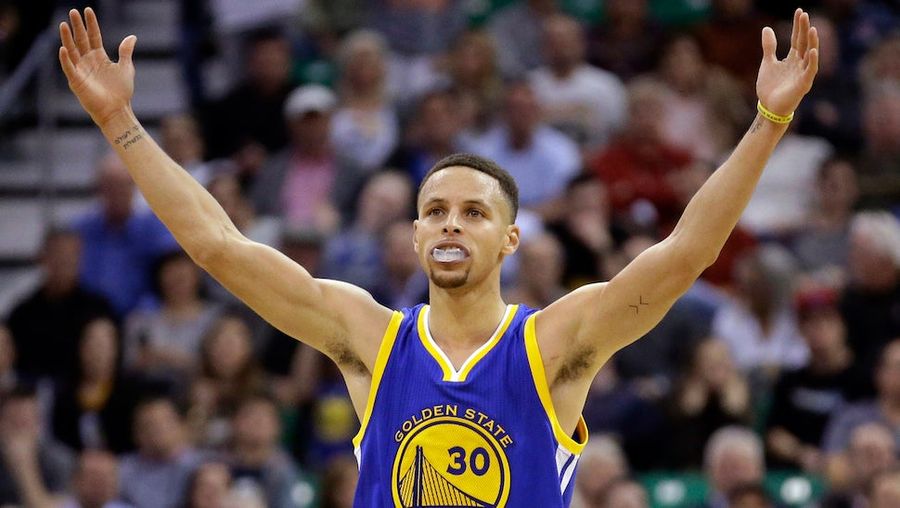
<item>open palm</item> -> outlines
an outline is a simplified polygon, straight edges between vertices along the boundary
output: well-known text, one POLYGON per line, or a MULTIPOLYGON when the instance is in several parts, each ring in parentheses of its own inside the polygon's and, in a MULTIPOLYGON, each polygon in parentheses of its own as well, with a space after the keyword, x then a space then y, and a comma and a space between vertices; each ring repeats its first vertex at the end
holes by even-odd
POLYGON ((78 11, 73 9, 69 13, 71 26, 65 22, 60 23, 60 34, 62 46, 59 50, 59 58, 70 88, 77 97, 83 107, 98 124, 120 111, 129 106, 134 88, 134 67, 132 61, 132 55, 136 41, 136 36, 126 37, 119 46, 119 61, 114 63, 110 60, 103 47, 100 30, 96 15, 91 8, 86 8, 84 22, 78 11))
POLYGON ((762 43, 764 54, 757 79, 756 88, 758 97, 765 107, 780 115, 788 115, 796 109, 804 95, 810 90, 818 68, 818 51, 819 41, 816 29, 811 27, 808 14, 797 8, 794 15, 790 50, 785 59, 778 60, 776 56, 776 39, 774 31, 770 27, 763 28, 762 43))

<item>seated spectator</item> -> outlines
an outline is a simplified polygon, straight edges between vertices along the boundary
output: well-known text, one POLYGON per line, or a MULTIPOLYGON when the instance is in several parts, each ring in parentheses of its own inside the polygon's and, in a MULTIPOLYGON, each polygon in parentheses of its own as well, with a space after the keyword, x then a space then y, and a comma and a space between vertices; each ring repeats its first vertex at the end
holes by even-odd
POLYGON ((466 150, 491 159, 501 166, 508 169, 517 182, 519 189, 519 199, 521 207, 535 211, 546 218, 558 215, 560 206, 559 202, 569 181, 577 175, 581 167, 581 158, 576 144, 562 133, 546 125, 541 121, 540 110, 534 91, 527 82, 518 81, 508 84, 505 95, 503 121, 480 138, 467 140, 465 146, 466 150))
POLYGON ((274 401, 266 396, 254 396, 244 400, 240 405, 232 421, 233 434, 228 456, 234 481, 243 485, 255 485, 256 490, 263 493, 268 508, 290 508, 295 506, 291 494, 299 476, 298 470, 289 457, 280 447, 278 442, 281 431, 278 409, 274 401))
POLYGON ((290 76, 292 59, 290 41, 279 31, 272 29, 260 29, 248 35, 243 43, 244 61, 243 75, 240 82, 219 99, 207 105, 203 115, 203 127, 208 151, 207 156, 211 158, 232 157, 238 164, 242 173, 251 177, 259 171, 266 157, 282 149, 288 140, 282 114, 285 102, 293 87, 290 76))
POLYGON ((325 247, 322 272, 324 277, 348 282, 370 291, 374 290, 384 277, 384 260, 381 242, 386 229, 393 222, 408 219, 411 214, 413 198, 413 190, 411 182, 406 175, 393 171, 376 173, 368 180, 360 194, 356 208, 356 217, 350 227, 329 238, 325 247))
POLYGON ((188 442, 184 421, 173 400, 164 396, 157 396, 140 401, 134 412, 134 439, 138 451, 124 456, 120 465, 120 484, 122 499, 137 508, 174 508, 179 507, 187 487, 190 476, 202 459, 188 442))
POLYGON ((95 450, 85 450, 81 455, 74 473, 71 490, 72 494, 63 502, 59 508, 130 508, 131 505, 119 501, 119 481, 118 462, 115 456, 108 452, 95 450))
POLYGON ((207 186, 214 175, 212 166, 204 162, 206 147, 199 125, 195 118, 189 114, 171 114, 163 118, 160 125, 160 144, 166 154, 187 171, 203 186, 207 186))
POLYGON ((115 324, 109 318, 95 318, 84 327, 79 346, 77 375, 58 386, 52 415, 52 429, 55 436, 62 442, 74 450, 93 449, 106 449, 118 454, 131 450, 133 446, 130 431, 132 426, 131 417, 138 387, 134 382, 123 376, 121 370, 119 334, 115 324))
POLYGON ((888 508, 900 506, 900 469, 895 466, 893 469, 884 472, 880 474, 873 479, 869 497, 869 508, 888 508))
MULTIPOLYGON (((747 382, 736 368, 728 349, 722 341, 714 338, 707 338, 697 344, 687 371, 677 383, 673 392, 669 417, 671 430, 669 450, 670 466, 676 468, 699 468, 703 459, 703 445, 723 426, 748 423, 751 409, 751 395, 747 382)), ((706 467, 710 467, 708 455, 706 467)))
POLYGON ((628 117, 623 131, 619 137, 589 161, 589 167, 607 186, 613 211, 620 217, 626 218, 635 211, 631 208, 637 203, 649 203, 651 211, 643 213, 653 216, 649 222, 669 223, 674 224, 682 209, 674 185, 680 173, 692 161, 689 153, 665 142, 662 136, 663 118, 660 114, 664 104, 666 92, 664 85, 648 80, 635 80, 628 87, 628 117))
POLYGON ((663 31, 661 26, 650 17, 648 0, 609 0, 604 3, 604 22, 591 29, 588 35, 588 58, 590 63, 614 73, 624 80, 628 80, 651 70, 659 48, 663 46, 663 31))
POLYGON ((152 267, 158 256, 178 247, 174 239, 164 226, 152 213, 136 211, 134 205, 135 186, 127 170, 117 155, 110 153, 101 160, 98 169, 97 181, 100 206, 97 210, 90 212, 75 222, 74 228, 81 237, 83 249, 80 259, 80 282, 86 290, 98 293, 107 298, 120 319, 136 307, 141 300, 149 294, 152 286, 152 267))
POLYGON ((370 31, 359 31, 346 36, 338 53, 340 80, 339 86, 340 106, 334 114, 331 124, 331 140, 336 152, 347 158, 349 162, 367 172, 379 169, 391 154, 399 140, 399 123, 386 87, 388 47, 384 39, 379 33, 370 31))
POLYGON ((605 508, 604 502, 611 487, 617 482, 629 476, 629 465, 626 457, 619 445, 613 438, 603 435, 592 435, 582 453, 578 465, 578 473, 575 477, 575 491, 573 499, 578 501, 583 508, 605 508))
POLYGON ((220 308, 201 297, 201 271, 185 253, 179 250, 164 255, 157 261, 154 276, 155 288, 161 305, 158 310, 139 310, 129 316, 125 324, 124 347, 124 358, 129 369, 149 378, 178 379, 184 376, 197 365, 201 338, 210 327, 220 312, 220 308))
POLYGON ((856 395, 855 383, 852 374, 853 355, 846 343, 846 327, 837 308, 837 295, 831 290, 808 291, 799 297, 798 311, 800 331, 810 351, 809 364, 801 369, 783 373, 774 388, 771 409, 768 420, 767 446, 772 463, 782 467, 799 468, 810 473, 821 473, 824 467, 824 457, 819 448, 829 417, 856 395))
POLYGON ((428 278, 420 268, 419 261, 414 250, 410 248, 413 241, 413 228, 409 221, 397 221, 387 227, 383 236, 382 243, 384 266, 384 274, 379 284, 372 293, 374 298, 380 303, 390 308, 397 309, 415 305, 427 299, 428 289, 428 278))
MULTIPOLYGON (((864 373, 874 372, 882 349, 887 343, 900 335, 900 315, 895 311, 900 303, 900 222, 893 216, 884 212, 869 211, 859 213, 851 220, 848 259, 848 284, 841 303, 841 310, 848 328, 848 342, 853 351, 858 370, 864 373)), ((871 387, 871 376, 863 380, 871 387)))
POLYGON ((605 498, 603 508, 650 508, 649 497, 643 486, 638 482, 634 480, 623 479, 613 483, 608 489, 605 498))
POLYGON ((502 101, 503 85, 498 64, 496 42, 487 32, 480 30, 469 30, 458 39, 449 55, 447 76, 453 92, 458 98, 461 127, 476 133, 482 133, 488 129, 502 101))
POLYGON ((900 87, 895 83, 882 82, 872 86, 866 93, 862 106, 862 121, 864 145, 857 163, 861 196, 861 206, 868 208, 884 208, 895 207, 900 199, 900 147, 896 141, 900 136, 900 87))
POLYGON ((657 71, 659 78, 670 89, 664 105, 662 133, 666 141, 687 151, 695 158, 715 164, 725 159, 736 142, 741 131, 749 120, 747 104, 742 95, 739 84, 723 70, 708 64, 704 58, 699 41, 691 35, 680 34, 671 39, 669 43, 663 46, 663 53, 657 71))
POLYGON ((195 443, 201 443, 208 448, 221 448, 231 433, 228 417, 233 414, 241 400, 265 388, 265 377, 253 354, 252 336, 246 322, 237 315, 227 314, 220 317, 203 339, 200 347, 199 376, 191 386, 191 406, 188 416, 195 443))
POLYGON ((37 394, 31 387, 19 386, 0 400, 0 506, 16 505, 44 507, 57 500, 66 490, 74 464, 74 458, 69 450, 43 433, 43 426, 37 394))
POLYGON ((823 438, 823 449, 827 456, 829 480, 836 486, 845 485, 848 474, 847 459, 842 453, 849 445, 853 429, 865 423, 875 422, 886 426, 894 435, 895 449, 900 449, 900 339, 895 339, 885 347, 875 373, 877 395, 875 399, 855 403, 836 411, 830 419, 823 438))
POLYGON ((516 2, 495 13, 488 26, 489 31, 496 41, 503 41, 497 46, 499 66, 504 76, 515 76, 538 67, 542 62, 541 45, 542 23, 552 15, 560 12, 556 0, 527 0, 522 2, 516 2))
POLYGON ((530 73, 530 81, 541 106, 544 117, 547 122, 576 141, 583 150, 595 150, 608 142, 624 122, 626 99, 625 89, 620 79, 612 73, 585 63, 585 46, 582 28, 576 20, 564 15, 553 15, 544 22, 543 33, 543 48, 546 64, 530 73))
POLYGON ((258 176, 250 192, 251 199, 257 213, 282 217, 288 227, 312 228, 322 232, 333 232, 341 223, 341 213, 348 213, 362 174, 347 162, 330 141, 332 116, 337 104, 337 98, 330 90, 319 85, 309 85, 296 89, 289 97, 284 106, 284 119, 288 123, 290 140, 287 147, 270 158, 258 176))
POLYGON ((769 494, 761 483, 750 483, 748 484, 739 486, 735 488, 728 494, 729 508, 776 508, 769 494))
POLYGON ((321 490, 324 495, 320 508, 353 508, 353 502, 359 474, 358 465, 354 457, 350 456, 338 456, 331 460, 326 467, 322 477, 321 490))
POLYGON ((69 230, 55 229, 48 232, 45 236, 39 257, 39 263, 44 276, 43 283, 32 293, 17 304, 9 314, 8 325, 17 352, 15 365, 18 375, 26 379, 36 380, 43 377, 65 379, 74 373, 80 333, 87 322, 97 316, 111 315, 113 311, 106 299, 87 289, 78 279, 81 260, 82 242, 77 232, 69 230))
POLYGON ((6 325, 0 322, 0 401, 13 390, 19 382, 19 376, 15 369, 17 355, 14 342, 11 333, 6 325))
POLYGON ((393 51, 405 57, 425 56, 443 52, 467 25, 466 6, 458 2, 442 0, 428 2, 377 0, 367 3, 370 25, 384 35, 393 51))
MULTIPOLYGON (((856 506, 866 506, 866 498, 875 478, 880 474, 898 466, 897 456, 900 451, 895 442, 890 429, 879 423, 864 423, 853 429, 847 449, 841 452, 843 464, 840 468, 832 467, 828 477, 830 491, 821 504, 822 508, 852 508, 856 506)), ((832 466, 839 464, 835 462, 832 466)))
POLYGON ((219 462, 207 462, 197 467, 191 476, 185 496, 186 501, 181 504, 184 508, 222 508, 227 506, 233 481, 229 468, 226 464, 219 462))
POLYGON ((564 255, 561 245, 555 237, 547 233, 541 233, 522 242, 518 251, 519 265, 519 275, 517 279, 517 284, 508 290, 508 300, 512 302, 521 303, 533 308, 542 309, 557 300, 567 292, 566 288, 562 286, 562 274, 564 255))
POLYGON ((763 445, 757 435, 747 428, 738 426, 728 426, 717 431, 709 438, 704 451, 704 467, 710 489, 705 508, 729 508, 727 495, 741 485, 761 483, 765 475, 763 445))
POLYGON ((712 333, 723 340, 728 346, 739 368, 753 377, 754 381, 765 387, 770 387, 782 369, 798 369, 808 362, 809 352, 799 332, 792 298, 794 281, 796 275, 795 262, 787 251, 773 244, 759 248, 740 259, 736 265, 737 295, 717 311, 712 324, 712 333))
POLYGON ((853 210, 858 197, 858 190, 856 172, 851 162, 845 159, 835 158, 824 163, 820 169, 816 183, 815 204, 810 210, 805 225, 792 240, 792 247, 802 270, 821 282, 836 287, 841 287, 846 283, 850 226, 853 210))

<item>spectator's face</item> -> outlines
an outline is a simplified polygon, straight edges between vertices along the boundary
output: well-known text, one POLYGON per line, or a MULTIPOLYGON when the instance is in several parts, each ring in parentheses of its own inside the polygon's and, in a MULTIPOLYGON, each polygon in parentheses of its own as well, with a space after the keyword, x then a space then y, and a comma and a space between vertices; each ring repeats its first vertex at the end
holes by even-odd
POLYGON ((48 285, 67 287, 74 286, 78 281, 81 250, 81 240, 76 234, 64 234, 56 235, 48 240, 41 257, 41 263, 46 275, 48 285))
POLYGON ((894 403, 900 403, 900 340, 894 340, 884 349, 878 369, 877 374, 877 383, 879 396, 894 403))
POLYGON ((573 19, 563 16, 557 16, 545 21, 543 38, 545 58, 551 67, 567 69, 578 64, 583 59, 585 50, 581 28, 573 19))
POLYGON ((41 432, 41 420, 39 407, 36 398, 28 397, 18 398, 7 401, 0 412, 0 433, 17 433, 25 432, 35 437, 41 432))
POLYGON ((627 474, 626 466, 616 458, 597 453, 589 453, 584 455, 579 464, 579 473, 575 479, 577 492, 586 499, 593 502, 599 502, 606 494, 609 487, 613 482, 627 474))
POLYGON ((606 13, 611 23, 628 24, 634 24, 644 22, 647 12, 647 0, 610 0, 607 2, 606 13))
POLYGON ((182 115, 165 117, 161 124, 161 143, 164 150, 172 159, 182 165, 198 162, 203 159, 204 146, 197 123, 190 117, 182 115))
POLYGON ((15 350, 15 346, 8 328, 0 324, 0 374, 11 371, 15 362, 16 353, 15 350))
POLYGON ((167 261, 160 271, 160 285, 163 301, 167 303, 182 303, 196 299, 199 291, 200 277, 199 271, 195 264, 187 256, 178 256, 167 261))
POLYGON ((800 323, 800 329, 813 357, 821 358, 828 357, 845 344, 846 327, 842 317, 834 307, 815 310, 800 323))
POLYGON ((99 170, 98 192, 105 214, 114 221, 122 221, 128 218, 131 214, 134 191, 134 184, 124 165, 117 156, 112 155, 104 158, 101 162, 99 170))
POLYGON ((695 360, 695 375, 704 380, 710 387, 723 387, 736 373, 733 361, 729 350, 727 346, 723 341, 716 339, 708 339, 701 343, 698 347, 695 360))
POLYGON ((221 379, 230 379, 237 375, 247 364, 251 358, 251 342, 250 331, 244 322, 240 319, 232 317, 227 317, 220 323, 218 331, 210 340, 207 349, 209 357, 209 363, 214 374, 221 379))
POLYGON ((666 50, 662 64, 662 72, 669 84, 675 89, 682 92, 691 92, 702 83, 705 76, 705 65, 700 48, 696 41, 689 37, 683 37, 675 40, 666 50))
POLYGON ((74 479, 74 488, 76 496, 81 506, 89 507, 100 507, 111 501, 115 500, 118 494, 118 473, 116 459, 108 453, 99 451, 85 451, 81 456, 78 469, 74 479))
POLYGON ((732 446, 723 450, 713 463, 711 474, 713 484, 718 492, 726 493, 742 484, 755 483, 762 481, 763 471, 762 465, 756 460, 751 452, 738 446, 732 446))
POLYGON ((883 475, 876 479, 873 485, 870 508, 893 508, 900 507, 900 472, 895 472, 883 475))
POLYGON ((266 39, 255 43, 250 52, 247 64, 248 75, 252 83, 263 93, 273 93, 287 86, 291 67, 290 47, 287 41, 283 39, 266 39))
POLYGON ((141 453, 147 456, 162 459, 169 459, 171 454, 175 453, 183 441, 183 431, 181 419, 172 403, 168 401, 156 401, 139 407, 135 420, 135 440, 141 453))
POLYGON ((741 18, 749 14, 752 7, 752 0, 714 0, 713 6, 717 14, 727 19, 741 18))
POLYGON ((528 274, 526 284, 539 289, 548 289, 560 286, 563 272, 564 254, 558 241, 550 235, 542 235, 531 239, 522 245, 521 252, 521 273, 528 274))
POLYGON ((864 108, 863 126, 866 141, 871 151, 877 154, 883 153, 895 154, 899 151, 897 141, 900 137, 900 92, 892 91, 875 95, 865 103, 864 108))
POLYGON ((351 53, 345 71, 347 81, 350 83, 351 91, 362 92, 367 92, 382 85, 385 73, 385 62, 379 48, 373 43, 360 43, 351 53))
POLYGON ((80 347, 80 356, 83 376, 87 379, 94 380, 110 380, 114 375, 118 353, 117 333, 114 324, 107 317, 90 321, 85 327, 80 347))
POLYGON ((513 254, 518 247, 519 230, 514 224, 510 224, 511 210, 496 179, 484 173, 465 167, 450 167, 435 173, 423 184, 419 198, 419 217, 415 222, 414 244, 420 263, 434 285, 446 289, 460 288, 468 283, 479 284, 491 277, 498 277, 503 257, 513 254), (443 252, 458 252, 460 257, 439 261, 434 252, 441 247, 443 252))
POLYGON ((540 115, 540 109, 534 93, 529 86, 522 84, 514 84, 507 90, 506 101, 506 120, 511 133, 514 137, 519 136, 526 137, 530 136, 539 123, 540 115))
POLYGON ((819 38, 819 75, 833 75, 837 70, 838 65, 840 61, 840 53, 841 51, 839 38, 831 19, 825 16, 821 16, 815 15, 810 18, 810 25, 816 27, 819 38))
POLYGON ((848 265, 850 277, 857 286, 863 289, 871 291, 880 291, 891 288, 894 283, 894 279, 886 275, 896 272, 897 268, 892 258, 875 240, 864 233, 856 232, 851 234, 848 258, 848 265))
POLYGON ((629 107, 630 117, 628 125, 628 133, 632 138, 641 142, 657 142, 661 136, 661 122, 662 116, 659 112, 663 110, 663 98, 651 93, 643 92, 633 94, 629 101, 629 107))
POLYGON ((408 222, 403 221, 391 224, 387 229, 384 235, 384 247, 385 254, 384 259, 386 271, 394 276, 403 278, 408 277, 419 269, 419 263, 413 245, 413 226, 408 222))
POLYGON ((302 150, 320 150, 324 147, 330 147, 330 130, 331 114, 313 111, 293 118, 289 120, 289 129, 291 136, 292 143, 302 150))
POLYGON ((858 197, 857 179, 855 169, 849 163, 842 161, 836 161, 826 167, 818 183, 818 195, 821 206, 824 210, 829 210, 850 212, 858 197))
POLYGON ((633 482, 625 482, 614 486, 609 492, 606 503, 604 508, 649 508, 648 496, 640 484, 633 482))
POLYGON ((412 197, 412 191, 410 182, 402 176, 390 173, 385 173, 374 177, 365 187, 361 195, 357 214, 361 221, 367 224, 368 228, 374 232, 380 231, 389 224, 402 219, 408 219, 412 197))
POLYGON ((274 405, 267 401, 253 401, 242 405, 235 417, 233 424, 235 441, 245 446, 257 448, 266 448, 276 445, 280 430, 280 424, 277 410, 274 405))
POLYGON ((236 177, 232 176, 224 176, 215 179, 209 186, 209 191, 221 206, 228 216, 233 220, 242 214, 247 204, 241 193, 240 185, 236 177))
POLYGON ((460 119, 452 97, 448 95, 436 95, 426 98, 420 108, 419 114, 420 126, 422 131, 423 143, 426 147, 452 147, 460 129, 460 119))
POLYGON ((224 464, 218 463, 210 463, 202 466, 198 469, 191 494, 190 504, 190 508, 222 508, 228 495, 232 478, 229 470, 224 464))
POLYGON ((483 84, 484 80, 494 75, 496 71, 495 54, 493 46, 488 35, 481 33, 471 33, 463 36, 452 56, 453 60, 451 64, 454 80, 459 84, 465 87, 473 87, 483 84))
POLYGON ((853 430, 848 452, 848 456, 856 486, 863 487, 879 473, 888 469, 897 463, 894 439, 890 432, 885 428, 879 425, 869 425, 865 424, 853 430))

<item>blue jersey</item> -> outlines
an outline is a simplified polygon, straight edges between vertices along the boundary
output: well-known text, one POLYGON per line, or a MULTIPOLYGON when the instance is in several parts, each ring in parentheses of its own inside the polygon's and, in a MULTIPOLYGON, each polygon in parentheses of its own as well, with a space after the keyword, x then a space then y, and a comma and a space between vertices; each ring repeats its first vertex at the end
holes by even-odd
POLYGON ((535 310, 516 305, 508 306, 503 319, 491 338, 456 370, 428 331, 428 305, 421 305, 395 313, 382 341, 374 369, 371 388, 360 431, 353 442, 361 471, 354 503, 355 508, 416 507, 530 507, 553 508, 568 506, 572 496, 577 460, 588 436, 584 421, 580 419, 574 440, 562 430, 554 411, 534 331, 535 310))

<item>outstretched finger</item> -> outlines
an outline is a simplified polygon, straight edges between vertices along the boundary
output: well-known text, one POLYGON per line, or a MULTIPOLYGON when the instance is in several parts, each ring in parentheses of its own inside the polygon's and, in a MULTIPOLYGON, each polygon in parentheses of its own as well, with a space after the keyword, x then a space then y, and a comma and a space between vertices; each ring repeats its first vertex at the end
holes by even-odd
POLYGON ((776 54, 777 46, 777 40, 774 31, 771 27, 765 26, 762 31, 762 46, 764 54, 762 59, 772 61, 777 60, 776 54))
POLYGON ((811 48, 807 55, 807 61, 803 73, 804 80, 808 89, 812 84, 818 69, 819 61, 818 48, 811 48))
POLYGON ((74 80, 77 71, 74 64, 71 59, 71 52, 68 51, 66 47, 59 47, 59 59, 61 66, 68 81, 71 82, 74 80))
POLYGON ((796 49, 798 46, 799 31, 800 21, 800 16, 802 12, 801 8, 797 8, 794 13, 793 21, 792 26, 791 45, 791 49, 796 49))
POLYGON ((80 54, 73 39, 72 32, 67 22, 62 22, 60 25, 60 36, 63 47, 67 50, 68 56, 73 65, 77 65, 80 59, 80 54))
POLYGON ((819 38, 816 27, 811 27, 809 31, 808 38, 808 50, 817 49, 818 51, 819 45, 819 38))
POLYGON ((89 41, 91 49, 103 49, 102 38, 100 29, 97 17, 92 8, 88 7, 85 11, 85 16, 89 41))
POLYGON ((69 13, 71 27, 73 32, 76 45, 81 55, 87 54, 90 50, 90 44, 84 24, 80 14, 76 9, 72 9, 69 13))
POLYGON ((118 51, 119 55, 118 63, 128 65, 132 64, 132 55, 136 44, 137 38, 135 35, 128 35, 120 44, 118 51))
POLYGON ((798 44, 797 48, 798 52, 801 57, 805 56, 809 46, 808 42, 810 27, 809 14, 804 12, 800 17, 800 25, 798 37, 798 44))

